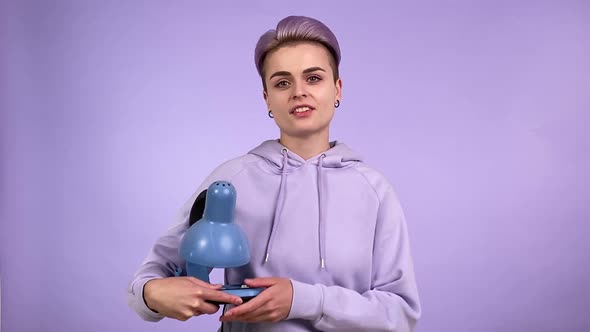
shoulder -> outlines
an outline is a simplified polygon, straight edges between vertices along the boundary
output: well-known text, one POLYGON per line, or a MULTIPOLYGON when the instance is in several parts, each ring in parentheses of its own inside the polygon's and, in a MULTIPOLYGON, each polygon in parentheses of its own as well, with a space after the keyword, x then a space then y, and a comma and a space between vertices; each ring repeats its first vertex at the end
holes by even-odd
POLYGON ((185 204, 185 210, 191 206, 196 199, 204 190, 208 189, 211 184, 217 181, 227 181, 231 182, 244 170, 258 162, 257 157, 250 155, 244 155, 225 161, 211 171, 207 177, 200 184, 189 199, 185 204))
POLYGON ((387 177, 380 171, 373 167, 363 162, 356 162, 353 168, 366 182, 368 186, 370 186, 375 193, 379 200, 381 201, 386 194, 393 192, 393 187, 391 183, 387 177))
POLYGON ((216 178, 212 181, 219 180, 225 180, 230 181, 238 175, 244 170, 256 164, 260 159, 253 155, 249 154, 245 154, 240 156, 226 161, 221 164, 214 169, 211 173, 208 178, 216 178))

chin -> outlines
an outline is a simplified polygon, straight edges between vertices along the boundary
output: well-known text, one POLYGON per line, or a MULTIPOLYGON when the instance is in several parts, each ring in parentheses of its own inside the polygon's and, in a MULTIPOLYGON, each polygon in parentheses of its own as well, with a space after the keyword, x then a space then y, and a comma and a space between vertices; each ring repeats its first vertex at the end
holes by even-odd
POLYGON ((318 135, 327 130, 327 126, 320 127, 316 126, 298 126, 294 128, 290 128, 282 131, 289 136, 294 137, 304 138, 306 137, 318 135))

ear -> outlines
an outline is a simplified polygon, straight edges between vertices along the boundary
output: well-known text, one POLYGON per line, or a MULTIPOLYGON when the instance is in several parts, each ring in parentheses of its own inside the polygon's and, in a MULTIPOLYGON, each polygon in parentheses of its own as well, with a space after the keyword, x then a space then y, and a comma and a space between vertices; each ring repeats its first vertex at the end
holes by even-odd
POLYGON ((335 84, 336 86, 336 99, 341 101, 342 99, 342 79, 339 78, 336 82, 335 84))
POLYGON ((267 92, 263 90, 263 97, 267 106, 267 108, 270 108, 270 104, 268 99, 268 95, 267 92))

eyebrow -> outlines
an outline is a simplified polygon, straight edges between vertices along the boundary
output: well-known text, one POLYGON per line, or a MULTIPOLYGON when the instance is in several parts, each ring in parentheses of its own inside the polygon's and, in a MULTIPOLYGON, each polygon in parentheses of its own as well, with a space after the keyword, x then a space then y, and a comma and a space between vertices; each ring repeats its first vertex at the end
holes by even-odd
MULTIPOLYGON (((269 80, 277 76, 292 76, 292 74, 290 72, 286 71, 277 71, 270 76, 269 80)), ((321 71, 325 72, 325 70, 323 68, 319 67, 312 67, 305 69, 302 74, 306 74, 317 71, 321 71)))

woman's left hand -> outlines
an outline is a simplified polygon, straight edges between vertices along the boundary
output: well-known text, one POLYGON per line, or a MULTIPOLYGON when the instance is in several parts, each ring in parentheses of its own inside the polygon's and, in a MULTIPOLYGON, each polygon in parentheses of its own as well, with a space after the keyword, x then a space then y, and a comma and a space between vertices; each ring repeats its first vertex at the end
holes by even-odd
POLYGON ((277 322, 286 319, 290 311, 293 295, 293 288, 290 279, 286 278, 257 278, 253 279, 246 279, 245 284, 252 288, 257 287, 266 287, 268 288, 251 300, 241 305, 235 307, 226 312, 219 320, 223 322, 230 321, 253 322, 277 322))

